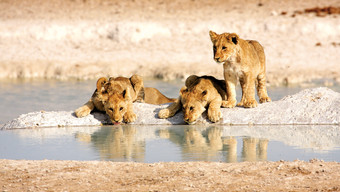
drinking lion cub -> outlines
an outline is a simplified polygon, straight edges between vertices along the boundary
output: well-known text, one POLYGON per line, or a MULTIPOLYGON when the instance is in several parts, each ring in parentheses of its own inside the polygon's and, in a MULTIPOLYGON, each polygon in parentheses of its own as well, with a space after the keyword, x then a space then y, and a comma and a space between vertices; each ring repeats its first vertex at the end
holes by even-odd
POLYGON ((98 79, 97 83, 97 87, 89 101, 81 107, 74 112, 77 117, 83 117, 88 115, 92 110, 105 111, 109 116, 112 123, 119 123, 123 121, 128 123, 135 121, 136 115, 133 111, 133 107, 132 103, 136 101, 143 102, 151 104, 161 104, 165 103, 174 102, 176 99, 170 99, 165 96, 155 88, 148 87, 144 87, 143 81, 141 77, 137 75, 133 75, 131 78, 122 77, 112 78, 108 79, 104 77, 98 79))
POLYGON ((200 77, 193 75, 186 79, 185 86, 181 87, 179 99, 177 100, 165 109, 160 110, 158 114, 159 118, 168 118, 174 116, 179 110, 183 110, 184 117, 184 121, 189 124, 193 124, 201 115, 206 109, 204 108, 208 107, 208 119, 213 122, 219 121, 222 115, 220 108, 222 104, 222 100, 226 100, 226 95, 225 80, 218 80, 211 76, 204 76, 200 77))
POLYGON ((236 103, 236 94, 235 87, 237 83, 237 78, 239 78, 242 90, 242 96, 241 100, 237 105, 238 106, 243 106, 247 108, 257 107, 257 103, 255 99, 255 83, 260 103, 268 102, 272 101, 268 96, 266 88, 266 75, 265 56, 263 48, 257 41, 251 40, 244 40, 234 33, 224 33, 219 35, 212 31, 210 31, 210 37, 213 44, 214 60, 219 63, 223 63, 224 73, 224 77, 226 82, 227 94, 227 101, 223 103, 223 107, 227 107, 230 108, 235 107, 236 103))

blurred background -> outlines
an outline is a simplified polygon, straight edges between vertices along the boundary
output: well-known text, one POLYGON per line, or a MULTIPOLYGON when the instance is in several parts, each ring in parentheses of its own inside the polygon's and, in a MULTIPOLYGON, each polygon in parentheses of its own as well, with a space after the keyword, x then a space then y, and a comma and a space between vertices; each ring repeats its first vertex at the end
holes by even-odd
POLYGON ((23 113, 40 110, 74 110, 86 102, 94 91, 96 79, 102 76, 130 76, 136 73, 144 77, 146 86, 153 86, 170 97, 177 97, 180 88, 183 84, 183 80, 190 75, 212 75, 223 80, 223 66, 214 62, 212 46, 209 35, 209 29, 218 33, 234 32, 244 39, 253 39, 259 41, 265 49, 267 70, 268 91, 273 100, 277 100, 288 94, 292 94, 306 87, 327 86, 340 91, 340 0, 332 0, 197 0, 50 0, 0 0, 0 96, 1 124, 23 113))
POLYGON ((145 77, 158 78, 166 80, 183 79, 192 74, 202 75, 207 74, 222 78, 222 66, 213 62, 213 52, 208 32, 212 30, 218 33, 235 32, 242 38, 258 40, 264 47, 267 58, 268 83, 275 86, 318 82, 329 86, 340 82, 340 0, 332 0, 230 0, 129 0, 123 1, 109 0, 0 0, 0 79, 15 78, 84 79, 95 79, 101 76, 130 76, 137 73, 145 77))

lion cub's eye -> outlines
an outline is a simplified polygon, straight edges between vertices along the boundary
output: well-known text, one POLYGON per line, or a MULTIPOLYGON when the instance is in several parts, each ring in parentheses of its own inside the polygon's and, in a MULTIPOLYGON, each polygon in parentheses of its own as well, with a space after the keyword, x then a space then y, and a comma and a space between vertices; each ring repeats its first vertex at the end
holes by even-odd
POLYGON ((123 107, 120 107, 120 111, 124 110, 123 109, 123 107))
POLYGON ((188 108, 190 109, 191 112, 194 108, 195 107, 193 107, 188 108))
POLYGON ((113 111, 113 108, 109 108, 109 111, 113 111))
POLYGON ((223 45, 222 50, 226 50, 228 48, 224 46, 223 45))

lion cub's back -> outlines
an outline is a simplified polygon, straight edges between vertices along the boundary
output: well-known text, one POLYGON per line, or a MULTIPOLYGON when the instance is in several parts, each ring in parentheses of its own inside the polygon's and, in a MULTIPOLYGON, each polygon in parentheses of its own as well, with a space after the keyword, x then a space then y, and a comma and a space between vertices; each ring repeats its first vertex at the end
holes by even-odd
POLYGON ((129 88, 129 89, 133 88, 131 84, 130 79, 125 77, 118 77, 114 78, 110 78, 109 82, 110 82, 113 87, 118 88, 118 87, 124 89, 129 88))
POLYGON ((120 93, 125 90, 128 90, 130 94, 132 100, 133 102, 136 98, 137 97, 134 89, 129 78, 123 77, 119 77, 115 78, 110 78, 109 83, 110 81, 110 86, 108 92, 111 93, 120 93))
POLYGON ((265 55, 263 47, 258 41, 252 40, 247 40, 247 42, 251 45, 252 45, 256 52, 259 58, 259 60, 261 64, 261 65, 265 65, 265 55))
POLYGON ((199 78, 201 78, 206 79, 210 81, 214 87, 218 92, 221 96, 223 100, 226 100, 227 98, 226 89, 226 85, 225 80, 219 80, 212 76, 203 76, 199 78))
POLYGON ((154 104, 158 105, 159 104, 170 103, 175 101, 175 99, 173 99, 169 98, 164 95, 158 90, 156 88, 146 87, 144 89, 144 94, 145 94, 144 98, 144 102, 150 104, 154 104))

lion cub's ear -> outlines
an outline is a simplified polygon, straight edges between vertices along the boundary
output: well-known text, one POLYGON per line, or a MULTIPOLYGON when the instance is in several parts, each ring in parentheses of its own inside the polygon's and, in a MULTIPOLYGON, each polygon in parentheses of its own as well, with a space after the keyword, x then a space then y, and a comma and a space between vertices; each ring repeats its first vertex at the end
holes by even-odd
POLYGON ((101 93, 105 91, 105 86, 108 82, 108 79, 106 77, 102 77, 97 80, 96 88, 97 86, 97 91, 101 93))
POLYGON ((185 86, 190 87, 192 84, 193 86, 193 84, 199 77, 195 75, 192 75, 188 77, 185 82, 185 86))
POLYGON ((212 42, 214 43, 215 42, 218 35, 218 34, 212 31, 209 31, 209 34, 212 42))
POLYGON ((187 87, 185 86, 183 86, 180 91, 180 93, 181 97, 183 93, 188 91, 187 87))
POLYGON ((116 79, 114 77, 110 77, 108 80, 108 82, 114 81, 116 79))
POLYGON ((131 99, 130 94, 129 88, 128 88, 124 90, 123 89, 122 95, 123 97, 126 101, 131 99))
MULTIPOLYGON (((141 76, 137 75, 133 75, 130 77, 130 81, 132 85, 134 88, 135 89, 139 89, 144 86, 143 83, 143 78, 141 76)), ((134 90, 137 91, 139 90, 134 90)))
POLYGON ((208 96, 207 97, 208 92, 209 91, 206 90, 202 91, 201 95, 202 97, 202 101, 206 101, 208 96))
POLYGON ((141 76, 137 75, 133 75, 130 77, 130 81, 133 88, 136 94, 136 101, 144 102, 145 92, 144 94, 144 89, 143 78, 141 76))
POLYGON ((230 34, 228 38, 230 39, 228 40, 231 40, 236 46, 238 44, 239 40, 239 36, 237 34, 233 33, 231 34, 230 34))

